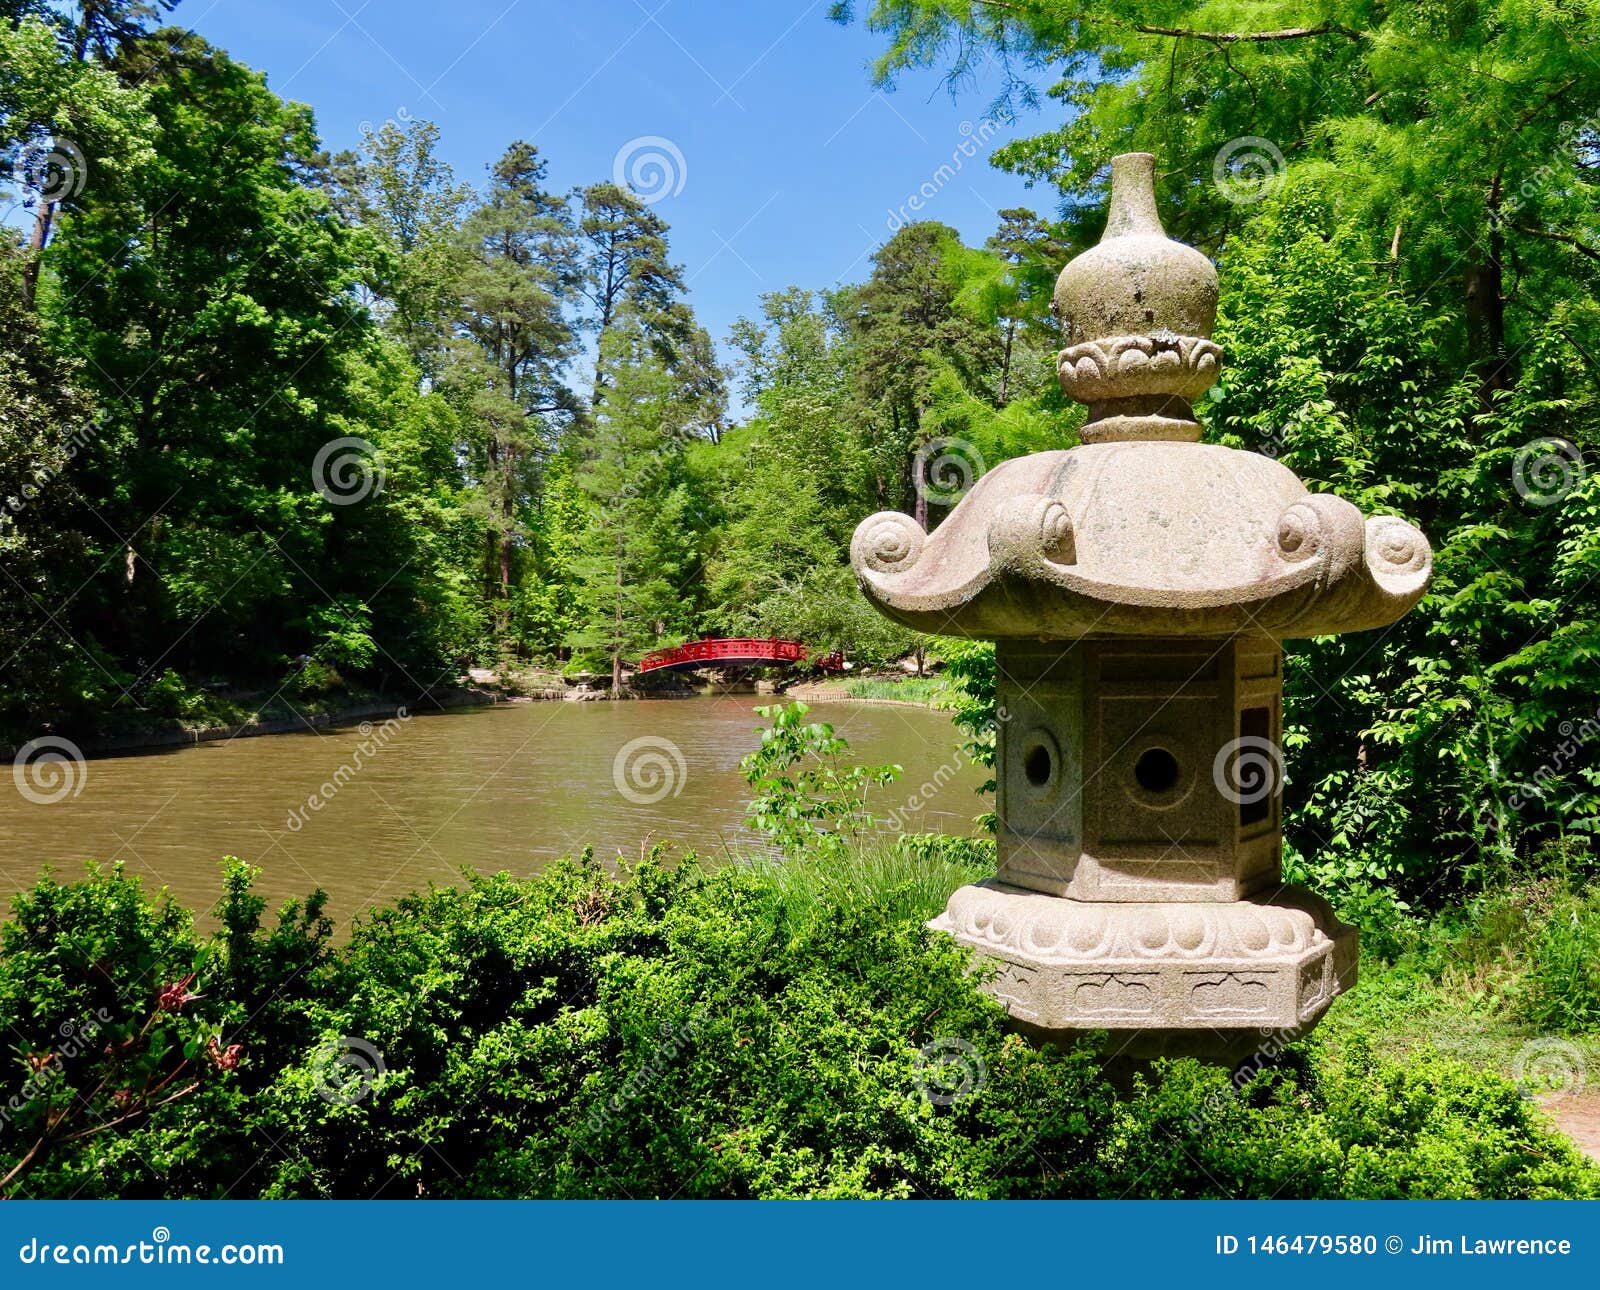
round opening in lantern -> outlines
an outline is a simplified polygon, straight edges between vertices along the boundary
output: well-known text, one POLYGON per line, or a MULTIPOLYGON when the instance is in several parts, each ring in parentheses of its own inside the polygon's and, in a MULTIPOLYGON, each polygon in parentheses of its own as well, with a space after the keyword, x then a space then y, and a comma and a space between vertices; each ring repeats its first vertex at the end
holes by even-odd
POLYGON ((1023 765, 1025 776, 1033 786, 1042 787, 1049 781, 1052 770, 1052 761, 1049 749, 1042 744, 1035 744, 1025 753, 1023 765))
POLYGON ((1155 747, 1147 750, 1138 757, 1134 769, 1134 776, 1140 787, 1150 794, 1163 794, 1171 791, 1178 784, 1180 773, 1178 762, 1171 752, 1163 748, 1155 747))

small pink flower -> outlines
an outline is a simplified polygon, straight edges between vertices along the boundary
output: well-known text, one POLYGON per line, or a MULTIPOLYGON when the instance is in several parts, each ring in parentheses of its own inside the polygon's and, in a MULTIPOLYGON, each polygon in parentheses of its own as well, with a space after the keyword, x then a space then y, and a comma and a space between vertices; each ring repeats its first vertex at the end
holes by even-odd
POLYGON ((191 972, 180 980, 163 988, 158 997, 158 1007, 164 1011, 179 1011, 184 1005, 201 997, 197 994, 188 992, 188 988, 196 979, 196 973, 191 972))
POLYGON ((219 1046, 217 1038, 213 1035, 208 1042, 207 1055, 213 1066, 219 1070, 235 1070, 240 1064, 243 1052, 243 1046, 239 1044, 231 1044, 224 1049, 219 1046))

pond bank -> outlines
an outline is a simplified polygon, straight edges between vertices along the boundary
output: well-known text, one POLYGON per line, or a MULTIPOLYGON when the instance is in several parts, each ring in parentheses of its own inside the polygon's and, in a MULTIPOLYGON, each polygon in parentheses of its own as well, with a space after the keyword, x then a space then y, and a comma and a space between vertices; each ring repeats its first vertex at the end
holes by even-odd
MULTIPOLYGON (((270 735, 335 729, 363 721, 447 711, 453 709, 560 696, 511 694, 470 687, 439 691, 409 702, 390 699, 352 701, 312 712, 235 723, 191 727, 167 726, 112 735, 82 737, 70 741, 86 758, 103 757, 156 749, 175 748, 270 735)), ((0 762, 14 761, 25 744, 0 744, 0 762)))
MULTIPOLYGON (((607 690, 513 677, 503 679, 486 669, 473 669, 466 685, 433 691, 423 698, 405 700, 365 695, 325 701, 320 708, 276 699, 272 706, 289 711, 285 716, 263 716, 258 712, 248 720, 187 725, 176 719, 156 718, 147 728, 80 736, 68 732, 63 736, 87 759, 272 735, 323 731, 404 714, 415 716, 463 708, 534 702, 622 701, 706 697, 723 693, 715 687, 626 688, 615 697, 607 690)), ((767 685, 749 690, 778 700, 936 709, 930 699, 851 694, 847 688, 867 678, 803 681, 775 694, 767 685)), ((30 741, 0 742, 0 763, 13 762, 30 741)), ((920 677, 882 681, 884 687, 920 688, 920 677)))

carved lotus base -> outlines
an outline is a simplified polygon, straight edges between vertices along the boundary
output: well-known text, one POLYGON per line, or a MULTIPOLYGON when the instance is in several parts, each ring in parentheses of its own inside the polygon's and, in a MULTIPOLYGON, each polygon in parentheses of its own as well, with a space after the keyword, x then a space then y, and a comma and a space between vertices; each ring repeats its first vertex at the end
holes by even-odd
POLYGON ((1274 896, 1224 903, 1153 904, 1084 902, 1011 888, 992 880, 955 891, 944 914, 929 924, 992 961, 998 969, 983 987, 1003 1003, 1021 1028, 1037 1038, 1067 1042, 1087 1032, 1106 1031, 1106 1054, 1130 1057, 1189 1055, 1236 1063, 1268 1043, 1280 1044, 1311 1029, 1335 997, 1355 984, 1357 931, 1339 922, 1322 899, 1296 887, 1281 888, 1274 896))
POLYGON ((1157 335, 1127 335, 1095 339, 1066 348, 1057 355, 1058 378, 1063 391, 1076 401, 1092 405, 1133 396, 1171 395, 1193 400, 1217 381, 1223 351, 1207 338, 1164 333, 1157 335))

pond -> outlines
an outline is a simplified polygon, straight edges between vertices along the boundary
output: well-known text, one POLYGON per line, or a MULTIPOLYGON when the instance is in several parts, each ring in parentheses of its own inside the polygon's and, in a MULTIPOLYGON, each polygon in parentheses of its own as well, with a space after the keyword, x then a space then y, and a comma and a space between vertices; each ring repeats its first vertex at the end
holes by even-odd
MULTIPOLYGON (((29 802, 8 782, 0 805, 0 897, 29 886, 47 861, 60 879, 81 875, 83 860, 121 861, 152 890, 165 886, 205 919, 220 894, 220 857, 234 854, 263 870, 258 890, 275 904, 320 886, 331 894, 330 912, 340 919, 413 890, 461 881, 461 867, 526 875, 589 844, 603 857, 637 857, 655 841, 693 849, 714 861, 753 850, 756 838, 742 822, 748 793, 737 763, 759 743, 757 707, 773 699, 744 695, 671 700, 509 704, 308 733, 242 739, 88 761, 77 793, 53 802, 29 802)), ((903 765, 902 782, 874 794, 876 814, 903 818, 909 828, 969 834, 984 803, 973 791, 987 776, 963 755, 948 714, 909 706, 812 703, 810 719, 830 722, 850 743, 850 760, 903 765)))

